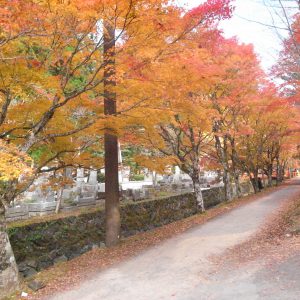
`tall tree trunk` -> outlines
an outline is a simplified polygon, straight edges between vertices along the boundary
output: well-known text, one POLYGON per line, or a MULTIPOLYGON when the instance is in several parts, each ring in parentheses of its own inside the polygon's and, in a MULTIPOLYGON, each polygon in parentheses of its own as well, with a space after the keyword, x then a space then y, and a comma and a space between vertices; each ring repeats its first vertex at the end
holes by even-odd
POLYGON ((268 177, 268 187, 272 187, 273 183, 272 177, 272 173, 270 174, 269 172, 268 177))
POLYGON ((195 199, 199 208, 201 212, 205 212, 205 206, 201 188, 201 184, 200 175, 201 177, 200 170, 199 159, 198 155, 195 155, 192 159, 192 167, 190 170, 190 172, 187 172, 192 179, 193 182, 195 199))
POLYGON ((223 147, 220 137, 217 135, 215 135, 215 145, 218 155, 219 160, 223 168, 223 180, 225 192, 225 200, 227 201, 231 201, 233 197, 232 194, 232 190, 230 177, 228 161, 227 144, 227 137, 223 137, 223 147))
POLYGON ((196 201, 198 206, 201 211, 201 212, 205 212, 205 206, 203 197, 201 189, 201 185, 199 176, 197 176, 193 175, 192 177, 191 175, 193 182, 195 197, 196 201))
POLYGON ((285 170, 284 166, 281 165, 280 168, 280 181, 281 183, 284 179, 285 170))
POLYGON ((277 186, 280 182, 280 175, 281 177, 280 172, 281 172, 280 169, 280 164, 278 156, 276 159, 276 184, 277 186))
POLYGON ((6 227, 5 216, 5 210, 4 206, 0 202, 0 297, 1 299, 13 292, 18 288, 19 281, 18 278, 18 270, 13 252, 10 243, 7 233, 6 227))
POLYGON ((273 166, 274 165, 270 165, 269 164, 267 173, 268 179, 268 187, 272 187, 273 182, 272 181, 273 166))
MULTIPOLYGON (((116 135, 109 127, 107 123, 104 141, 105 147, 105 201, 106 223, 106 246, 110 247, 118 244, 120 237, 120 219, 119 196, 118 160, 118 139, 116 135)), ((104 109, 105 115, 115 115, 117 111, 116 102, 116 94, 115 90, 116 85, 115 74, 115 29, 107 19, 104 23, 104 61, 105 65, 104 80, 104 109)))
POLYGON ((255 195, 257 192, 258 194, 258 187, 254 178, 252 177, 251 176, 250 180, 254 190, 255 195))
POLYGON ((232 192, 231 177, 228 169, 226 168, 228 167, 223 167, 223 180, 225 192, 225 200, 227 201, 231 201, 233 198, 232 192))
POLYGON ((58 191, 57 197, 57 201, 55 211, 56 214, 58 214, 61 208, 61 206, 63 194, 64 187, 61 187, 58 191))
POLYGON ((251 182, 255 193, 258 193, 260 191, 259 186, 258 179, 258 175, 257 171, 254 171, 253 173, 253 177, 250 177, 251 182))
POLYGON ((239 173, 237 165, 239 160, 237 150, 236 152, 235 138, 231 137, 229 137, 230 142, 231 146, 231 154, 232 168, 232 172, 234 180, 235 186, 235 196, 239 198, 241 195, 241 191, 239 179, 239 173))
POLYGON ((285 177, 286 163, 286 161, 284 161, 281 165, 280 169, 281 173, 280 171, 281 176, 280 177, 280 181, 283 182, 285 177))
POLYGON ((234 172, 234 177, 235 187, 235 191, 236 197, 239 197, 237 198, 241 197, 241 190, 239 178, 239 174, 235 171, 234 172))

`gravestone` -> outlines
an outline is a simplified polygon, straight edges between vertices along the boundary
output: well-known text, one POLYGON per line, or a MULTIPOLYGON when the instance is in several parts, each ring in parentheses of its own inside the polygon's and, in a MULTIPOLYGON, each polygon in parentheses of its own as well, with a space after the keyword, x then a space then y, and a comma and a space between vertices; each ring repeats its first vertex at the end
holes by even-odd
POLYGON ((66 183, 66 188, 72 188, 73 177, 72 176, 72 170, 74 170, 70 167, 66 167, 68 168, 65 168, 65 176, 68 181, 69 181, 67 185, 66 183))
POLYGON ((79 168, 77 169, 76 184, 78 186, 82 186, 82 185, 84 182, 84 170, 83 168, 79 168))
POLYGON ((132 191, 133 199, 134 201, 138 201, 142 199, 142 194, 141 190, 137 189, 136 189, 132 191))
POLYGON ((96 186, 98 182, 97 179, 97 171, 95 170, 91 170, 89 176, 89 178, 88 183, 92 185, 95 184, 96 186))
POLYGON ((175 173, 173 177, 173 183, 177 184, 180 183, 182 178, 180 168, 177 166, 175 166, 175 173))

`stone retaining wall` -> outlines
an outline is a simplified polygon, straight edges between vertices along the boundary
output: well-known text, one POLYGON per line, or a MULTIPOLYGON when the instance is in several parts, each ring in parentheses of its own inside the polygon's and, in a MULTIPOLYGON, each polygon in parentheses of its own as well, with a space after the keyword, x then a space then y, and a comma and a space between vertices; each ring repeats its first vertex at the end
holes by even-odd
MULTIPOLYGON (((78 216, 73 216, 37 223, 21 226, 11 224, 9 228, 9 235, 10 239, 20 271, 26 277, 32 275, 37 271, 41 270, 59 262, 71 259, 82 254, 95 247, 100 247, 104 246, 104 210, 98 210, 97 212, 85 213, 78 216)), ((125 205, 121 207, 122 231, 122 236, 126 237, 164 225, 196 214, 198 210, 196 202, 192 193, 154 200, 149 200, 125 205)), ((224 188, 214 188, 203 192, 206 208, 212 207, 224 201, 224 188)))

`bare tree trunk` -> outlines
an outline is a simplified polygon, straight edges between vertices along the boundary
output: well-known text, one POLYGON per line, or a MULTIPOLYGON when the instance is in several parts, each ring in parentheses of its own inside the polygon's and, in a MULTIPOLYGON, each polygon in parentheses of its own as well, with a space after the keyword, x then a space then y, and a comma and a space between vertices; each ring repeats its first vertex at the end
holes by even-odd
POLYGON ((277 185, 279 184, 281 180, 280 181, 281 176, 281 172, 280 167, 279 158, 277 158, 276 161, 276 185, 277 185))
POLYGON ((285 174, 285 167, 281 165, 280 168, 280 182, 283 182, 285 174))
POLYGON ((226 167, 224 168, 223 166, 223 179, 225 191, 225 197, 226 201, 231 201, 233 197, 232 193, 231 178, 230 174, 227 168, 226 167))
POLYGON ((272 187, 273 183, 272 177, 272 173, 270 174, 268 174, 268 186, 271 187, 272 187))
POLYGON ((230 140, 231 148, 231 153, 232 169, 232 173, 234 178, 235 186, 235 194, 237 198, 241 197, 241 191, 239 179, 239 173, 237 165, 238 165, 238 160, 239 162, 237 151, 236 152, 235 138, 231 137, 228 139, 230 140))
MULTIPOLYGON (((110 247, 118 244, 120 237, 120 219, 119 196, 118 160, 118 139, 116 135, 109 127, 109 124, 107 124, 104 141, 105 147, 105 201, 106 223, 106 246, 110 247)), ((115 28, 106 20, 104 23, 104 61, 105 65, 104 80, 104 109, 105 115, 115 115, 117 111, 116 104, 116 94, 114 89, 116 85, 115 76, 115 28)))
POLYGON ((255 171, 254 170, 253 177, 254 178, 250 177, 250 179, 255 193, 257 193, 261 190, 259 188, 258 177, 258 173, 255 171))
POLYGON ((58 214, 60 210, 62 201, 63 193, 64 186, 63 188, 62 186, 59 190, 58 195, 56 206, 55 213, 58 214))
POLYGON ((280 178, 281 182, 283 182, 285 178, 286 165, 287 163, 285 160, 281 165, 280 169, 281 171, 281 177, 280 178))
POLYGON ((205 212, 205 206, 203 196, 202 194, 200 180, 198 176, 194 176, 192 177, 194 188, 195 198, 197 202, 198 207, 200 208, 201 212, 205 212))
POLYGON ((237 198, 241 197, 241 190, 239 178, 239 174, 235 173, 237 172, 235 170, 234 174, 235 190, 236 197, 239 197, 237 198))
POLYGON ((231 201, 233 197, 232 194, 232 189, 230 177, 228 162, 227 143, 227 139, 225 136, 223 139, 223 147, 220 137, 217 135, 215 135, 215 146, 218 154, 219 160, 223 168, 223 180, 225 192, 225 200, 227 201, 231 201))
POLYGON ((0 297, 1 299, 13 292, 17 289, 19 285, 18 270, 15 259, 6 230, 5 213, 5 209, 1 203, 0 205, 0 297))
POLYGON ((293 172, 291 167, 288 168, 289 172, 288 170, 289 174, 289 179, 292 179, 293 177, 293 172))
POLYGON ((272 187, 273 183, 272 181, 273 165, 269 165, 267 170, 268 182, 268 187, 272 187))
POLYGON ((251 177, 250 180, 254 190, 255 195, 257 192, 258 194, 258 187, 256 183, 254 178, 251 177))

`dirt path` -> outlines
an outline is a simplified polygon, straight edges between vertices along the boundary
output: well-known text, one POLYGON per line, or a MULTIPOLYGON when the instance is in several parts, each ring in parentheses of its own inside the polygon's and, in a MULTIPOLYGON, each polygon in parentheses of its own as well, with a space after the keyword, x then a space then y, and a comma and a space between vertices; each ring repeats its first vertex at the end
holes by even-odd
MULTIPOLYGON (((300 179, 292 180, 292 184, 263 197, 259 200, 240 207, 210 221, 145 252, 130 260, 100 273, 91 280, 84 282, 74 290, 57 295, 50 300, 102 300, 154 300, 163 299, 186 300, 216 299, 220 300, 231 299, 252 299, 300 299, 300 289, 290 289, 286 291, 278 286, 272 275, 272 270, 260 269, 263 264, 252 264, 245 269, 241 268, 234 270, 221 270, 215 274, 215 266, 210 260, 210 255, 221 255, 227 248, 232 247, 246 240, 262 226, 267 217, 271 215, 286 199, 291 198, 300 191, 300 179), (274 288, 280 291, 275 294, 270 294, 274 288), (283 290, 283 295, 278 293, 283 290)), ((284 271, 289 270, 291 264, 282 267, 284 271)), ((295 265, 296 257, 291 263, 295 265)))

